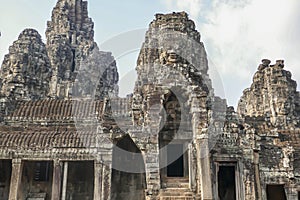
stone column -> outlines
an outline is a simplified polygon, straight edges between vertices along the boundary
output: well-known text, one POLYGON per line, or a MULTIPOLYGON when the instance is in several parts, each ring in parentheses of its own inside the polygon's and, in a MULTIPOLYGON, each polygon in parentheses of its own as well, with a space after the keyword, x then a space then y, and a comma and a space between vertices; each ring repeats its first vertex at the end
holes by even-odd
POLYGON ((111 196, 111 180, 112 168, 112 164, 110 163, 105 163, 105 164, 103 167, 102 175, 103 174, 102 190, 102 194, 103 200, 110 200, 111 196))
POLYGON ((286 193, 286 196, 288 200, 296 200, 300 199, 298 197, 298 192, 295 184, 291 184, 288 188, 285 189, 286 193))
POLYGON ((197 166, 196 183, 196 189, 197 195, 201 195, 201 200, 213 200, 213 192, 212 182, 210 157, 209 146, 208 125, 209 127, 210 119, 208 118, 209 112, 205 106, 207 101, 207 92, 203 92, 198 94, 192 94, 191 99, 192 126, 193 130, 193 136, 196 149, 197 166))
MULTIPOLYGON (((254 162, 255 178, 256 188, 255 188, 257 192, 257 196, 256 199, 258 200, 262 200, 262 196, 261 183, 259 172, 259 154, 256 150, 256 152, 254 152, 254 162)), ((252 195, 255 196, 255 194, 252 195)))
MULTIPOLYGON (((159 151, 157 152, 153 151, 155 152, 149 152, 145 154, 145 159, 146 179, 147 183, 146 196, 146 200, 151 200, 156 199, 156 198, 161 187, 160 184, 160 175, 159 156, 159 151)), ((157 148, 158 150, 158 146, 157 144, 157 148)))
POLYGON ((198 160, 198 169, 199 171, 198 176, 200 177, 201 191, 202 200, 213 200, 212 188, 211 175, 210 161, 209 154, 208 143, 208 139, 202 139, 197 141, 197 145, 198 155, 197 154, 198 160))
POLYGON ((10 186, 9 199, 10 200, 16 200, 21 199, 20 196, 20 189, 22 176, 23 164, 21 159, 13 159, 12 162, 12 170, 10 186))
POLYGON ((94 164, 94 200, 104 200, 104 192, 103 183, 103 164, 98 161, 95 161, 94 164))
POLYGON ((68 163, 66 160, 64 163, 63 178, 62 194, 62 196, 61 200, 66 200, 67 185, 68 167, 68 163))
POLYGON ((62 175, 62 163, 57 160, 54 160, 53 163, 53 173, 52 190, 52 200, 60 200, 61 189, 62 175))
POLYGON ((189 187, 192 191, 194 183, 193 180, 194 182, 193 176, 194 178, 193 169, 193 163, 192 148, 192 144, 188 144, 188 167, 189 173, 188 171, 189 175, 189 187))

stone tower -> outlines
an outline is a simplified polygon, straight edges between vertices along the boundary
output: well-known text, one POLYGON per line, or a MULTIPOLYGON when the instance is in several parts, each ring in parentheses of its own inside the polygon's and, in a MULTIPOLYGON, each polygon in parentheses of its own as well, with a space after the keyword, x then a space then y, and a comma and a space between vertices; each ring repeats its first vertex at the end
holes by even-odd
POLYGON ((146 164, 147 199, 174 197, 190 199, 194 197, 205 199, 212 199, 210 161, 208 154, 214 140, 212 132, 216 127, 218 113, 225 112, 225 102, 215 97, 208 74, 208 63, 204 46, 200 39, 200 34, 195 28, 194 22, 190 20, 185 12, 166 14, 157 14, 155 20, 151 22, 139 55, 136 68, 138 76, 134 90, 132 108, 133 118, 136 128, 140 126, 149 139, 145 153, 145 160, 150 160, 146 164), (172 190, 176 184, 185 191, 185 195, 172 190), (173 166, 167 166, 174 161, 173 166))
POLYGON ((52 97, 64 98, 89 95, 90 96, 96 96, 96 98, 103 98, 108 95, 112 96, 116 96, 118 92, 117 84, 118 80, 118 75, 115 61, 110 53, 100 52, 94 40, 94 24, 91 18, 88 17, 87 2, 80 0, 59 0, 52 12, 51 21, 48 22, 46 31, 47 43, 47 49, 50 60, 53 73, 49 95, 52 97))
POLYGON ((2 64, 0 77, 1 91, 1 96, 14 100, 34 100, 47 97, 49 90, 50 82, 52 74, 49 57, 48 57, 45 45, 42 41, 40 34, 36 31, 32 29, 25 29, 20 35, 17 41, 16 40, 9 49, 9 54, 5 56, 4 60, 2 64))
POLYGON ((298 91, 296 91, 297 85, 296 81, 292 80, 291 75, 289 71, 284 70, 284 60, 277 60, 274 65, 270 65, 271 61, 266 59, 265 58, 259 66, 258 69, 253 78, 253 82, 250 88, 244 90, 243 95, 240 100, 238 106, 238 111, 239 115, 243 117, 247 116, 252 117, 261 117, 265 118, 269 121, 270 125, 279 127, 292 126, 294 127, 298 125, 299 121, 300 108, 299 101, 300 97, 298 91))

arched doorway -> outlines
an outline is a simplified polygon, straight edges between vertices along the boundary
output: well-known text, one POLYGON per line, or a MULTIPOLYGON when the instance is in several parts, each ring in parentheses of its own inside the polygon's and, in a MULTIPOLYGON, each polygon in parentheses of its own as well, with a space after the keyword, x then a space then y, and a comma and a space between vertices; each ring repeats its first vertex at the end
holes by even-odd
POLYGON ((165 96, 163 104, 164 112, 161 114, 163 119, 160 125, 161 129, 159 133, 160 163, 160 169, 161 183, 163 188, 173 187, 174 183, 179 183, 185 186, 189 184, 189 157, 188 146, 192 138, 192 132, 190 124, 190 119, 189 112, 187 104, 187 98, 183 96, 184 92, 181 88, 173 88, 165 96))

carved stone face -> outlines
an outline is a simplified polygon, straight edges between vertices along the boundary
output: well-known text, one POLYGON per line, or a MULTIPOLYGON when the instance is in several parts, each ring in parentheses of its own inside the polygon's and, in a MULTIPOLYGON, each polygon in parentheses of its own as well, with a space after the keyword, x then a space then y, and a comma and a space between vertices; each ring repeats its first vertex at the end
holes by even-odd
POLYGON ((176 120, 180 119, 180 103, 179 105, 178 101, 174 101, 176 100, 168 102, 167 102, 165 106, 167 114, 169 115, 167 116, 171 118, 169 119, 176 120))
POLYGON ((20 60, 15 57, 17 56, 13 55, 11 56, 10 57, 10 67, 14 74, 20 73, 20 60))
POLYGON ((289 102, 279 102, 278 105, 278 114, 283 115, 289 114, 289 108, 291 107, 289 102))

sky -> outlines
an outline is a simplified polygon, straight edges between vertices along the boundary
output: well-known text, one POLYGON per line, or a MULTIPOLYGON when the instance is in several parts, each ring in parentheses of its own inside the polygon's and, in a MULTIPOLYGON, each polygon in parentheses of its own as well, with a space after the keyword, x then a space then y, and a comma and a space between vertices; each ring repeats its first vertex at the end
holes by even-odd
MULTIPOLYGON (((196 27, 200 34, 208 55, 209 63, 209 72, 217 95, 227 99, 228 104, 236 107, 243 90, 250 87, 253 76, 262 59, 269 58, 274 64, 277 59, 285 59, 285 69, 292 72, 292 78, 298 82, 300 81, 300 59, 298 55, 300 51, 300 0, 150 0, 89 0, 89 15, 95 23, 95 40, 103 51, 112 51, 117 62, 120 79, 120 96, 124 96, 132 91, 136 75, 135 71, 137 55, 144 39, 144 35, 149 24, 154 18, 155 13, 169 13, 175 11, 186 11, 191 19, 196 22, 196 27), (122 49, 120 46, 127 47, 122 49)), ((56 5, 56 0, 0 0, 1 4, 0 11, 0 59, 2 64, 4 55, 8 53, 8 48, 17 38, 24 28, 36 28, 45 40, 46 21, 50 20, 52 8, 56 5)))

